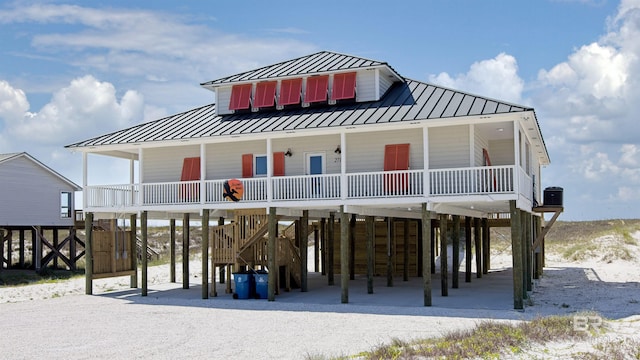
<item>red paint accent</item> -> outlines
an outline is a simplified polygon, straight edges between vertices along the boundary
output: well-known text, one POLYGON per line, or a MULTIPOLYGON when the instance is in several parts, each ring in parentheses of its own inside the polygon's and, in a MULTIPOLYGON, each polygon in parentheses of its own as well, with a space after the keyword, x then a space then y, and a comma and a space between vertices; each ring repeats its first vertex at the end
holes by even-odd
POLYGON ((184 158, 181 179, 183 181, 200 180, 200 157, 193 157, 189 158, 184 158))
POLYGON ((355 98, 356 72, 351 72, 349 73, 345 73, 335 74, 333 80, 333 85, 332 89, 331 98, 333 100, 350 99, 355 98))
POLYGON ((257 108, 266 107, 270 107, 274 106, 277 83, 276 81, 269 81, 265 82, 261 82, 257 83, 256 88, 256 92, 254 96, 254 100, 253 107, 257 108))
POLYGON ((248 109, 250 105, 251 92, 252 88, 252 84, 242 84, 240 85, 234 85, 232 88, 232 92, 229 107, 230 110, 248 109))
POLYGON ((329 76, 327 75, 322 76, 314 76, 307 78, 306 88, 304 102, 309 103, 327 101, 327 92, 329 76))
POLYGON ((297 78, 293 79, 282 80, 281 83, 280 92, 278 100, 278 105, 286 105, 299 104, 300 102, 302 86, 302 78, 297 78))
MULTIPOLYGON (((384 171, 407 170, 409 169, 409 150, 410 144, 395 144, 385 145, 384 167, 384 171)), ((384 182, 385 190, 390 193, 403 194, 406 190, 408 186, 408 174, 390 174, 384 176, 384 182)))
POLYGON ((253 177, 253 154, 243 154, 242 157, 242 177, 245 178, 249 178, 253 177))
POLYGON ((273 172, 273 176, 284 176, 285 174, 285 157, 284 152, 277 152, 273 153, 273 167, 274 165, 273 172))

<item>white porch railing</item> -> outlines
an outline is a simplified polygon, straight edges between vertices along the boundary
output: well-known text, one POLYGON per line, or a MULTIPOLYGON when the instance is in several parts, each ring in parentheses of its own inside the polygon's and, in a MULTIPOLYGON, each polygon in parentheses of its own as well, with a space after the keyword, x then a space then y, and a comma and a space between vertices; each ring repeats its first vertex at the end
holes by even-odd
POLYGON ((347 174, 348 190, 347 198, 369 198, 392 197, 415 196, 422 196, 424 192, 423 181, 424 170, 409 170, 405 171, 388 171, 347 174))
MULTIPOLYGON (((493 166, 482 167, 428 170, 428 179, 424 178, 425 170, 385 171, 346 174, 346 194, 342 194, 341 174, 271 177, 271 201, 299 201, 328 200, 345 198, 350 199, 413 197, 479 195, 490 194, 512 194, 518 192, 526 198, 531 198, 533 194, 532 178, 519 168, 515 178, 516 166, 493 166), (425 180, 427 180, 429 193, 425 195, 425 180)), ((88 208, 118 208, 134 206, 212 204, 229 202, 224 196, 224 180, 207 180, 136 184, 87 186, 85 193, 88 208), (201 183, 205 186, 201 192, 201 183)), ((244 190, 241 202, 268 202, 268 178, 241 179, 244 190)))
POLYGON ((340 199, 340 174, 327 174, 325 175, 313 175, 281 177, 276 177, 272 178, 273 188, 273 200, 316 200, 340 199))
POLYGON ((514 170, 514 166, 486 166, 482 167, 462 168, 429 170, 430 188, 430 195, 469 195, 484 194, 509 193, 515 191, 513 174, 514 170))

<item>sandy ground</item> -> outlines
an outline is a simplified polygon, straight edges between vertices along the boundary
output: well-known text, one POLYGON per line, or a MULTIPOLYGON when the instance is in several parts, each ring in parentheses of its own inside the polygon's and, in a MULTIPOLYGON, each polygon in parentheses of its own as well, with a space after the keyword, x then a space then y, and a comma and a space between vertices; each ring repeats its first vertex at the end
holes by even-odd
MULTIPOLYGON (((511 259, 505 255, 492 257, 492 271, 479 279, 473 273, 471 283, 465 283, 464 273, 460 274, 459 289, 448 289, 449 296, 441 296, 439 274, 433 275, 433 307, 422 307, 422 279, 415 277, 406 282, 396 278, 392 287, 387 287, 386 278, 375 278, 374 294, 366 294, 366 279, 359 277, 349 282, 349 304, 341 304, 340 276, 336 274, 334 286, 327 286, 327 278, 317 273, 310 273, 308 292, 281 292, 273 303, 263 300, 236 300, 224 292, 225 285, 217 284, 218 298, 201 299, 200 261, 190 262, 189 289, 183 289, 181 283, 170 283, 168 265, 149 268, 149 296, 141 297, 139 289, 129 289, 129 277, 95 280, 92 296, 84 295, 85 283, 83 278, 54 283, 0 289, 0 359, 30 359, 45 356, 50 359, 129 358, 303 359, 318 356, 352 355, 391 341, 440 336, 453 330, 470 328, 482 320, 517 321, 552 314, 569 314, 584 310, 594 310, 608 319, 609 330, 603 339, 615 341, 633 338, 640 341, 640 249, 633 247, 634 261, 611 260, 595 257, 579 262, 566 262, 552 256, 548 258, 544 277, 534 283, 524 312, 513 310, 511 259)), ((596 340, 590 340, 580 343, 563 343, 534 346, 516 358, 565 358, 580 351, 592 351, 596 340)), ((182 280, 181 267, 177 265, 177 280, 182 280)))

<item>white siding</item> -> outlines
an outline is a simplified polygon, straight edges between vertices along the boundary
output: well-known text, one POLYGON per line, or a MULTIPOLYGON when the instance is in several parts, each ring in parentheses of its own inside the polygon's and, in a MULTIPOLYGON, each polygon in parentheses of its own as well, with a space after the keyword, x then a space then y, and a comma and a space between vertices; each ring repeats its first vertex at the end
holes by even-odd
POLYGON ((232 87, 221 87, 216 89, 216 110, 218 115, 229 114, 233 113, 233 111, 229 110, 229 106, 231 98, 231 93, 232 87))
POLYGON ((489 142, 488 150, 489 152, 492 164, 496 166, 503 165, 515 165, 514 152, 514 146, 513 139, 506 139, 504 140, 494 140, 489 142))
POLYGON ((491 152, 489 148, 489 144, 486 138, 482 135, 480 131, 474 131, 474 162, 473 166, 485 166, 484 159, 483 149, 487 149, 491 155, 491 152))
POLYGON ((410 154, 409 163, 410 169, 422 169, 424 164, 423 159, 423 150, 422 131, 414 129, 410 130, 405 130, 351 134, 347 135, 347 172, 353 173, 357 172, 382 171, 384 166, 384 153, 385 145, 390 144, 395 144, 410 143, 410 154))
POLYGON ((178 146, 162 148, 145 149, 143 153, 144 158, 143 165, 143 178, 145 183, 162 182, 172 182, 181 180, 182 169, 184 158, 191 157, 200 157, 200 147, 197 145, 191 145, 189 146, 178 146))
POLYGON ((306 153, 325 153, 326 173, 331 174, 340 173, 340 154, 333 153, 340 144, 340 135, 322 135, 324 136, 302 137, 295 137, 287 139, 281 139, 273 140, 272 146, 273 152, 285 152, 290 148, 292 153, 292 157, 285 157, 285 175, 289 176, 306 175, 306 166, 305 161, 306 157, 306 153))
POLYGON ((379 93, 381 98, 392 85, 393 83, 392 79, 387 76, 386 77, 384 73, 380 73, 379 80, 379 93))
POLYGON ((206 180, 215 180, 235 178, 242 178, 242 154, 248 154, 261 155, 266 154, 266 147, 267 143, 264 139, 258 141, 236 142, 208 145, 206 149, 206 160, 207 158, 206 169, 207 173, 206 180))
POLYGON ((66 182, 38 164, 25 157, 18 157, 0 164, 0 179, 2 179, 2 186, 0 186, 0 225, 15 226, 72 226, 74 218, 60 218, 60 200, 61 192, 72 192, 72 211, 74 207, 73 201, 75 189, 66 182))
POLYGON ((376 96, 376 84, 375 75, 378 70, 367 70, 365 71, 358 71, 356 77, 356 102, 374 101, 379 99, 376 96))
POLYGON ((429 128, 429 166, 433 169, 449 168, 466 167, 470 167, 470 162, 469 126, 465 125, 459 126, 429 128))

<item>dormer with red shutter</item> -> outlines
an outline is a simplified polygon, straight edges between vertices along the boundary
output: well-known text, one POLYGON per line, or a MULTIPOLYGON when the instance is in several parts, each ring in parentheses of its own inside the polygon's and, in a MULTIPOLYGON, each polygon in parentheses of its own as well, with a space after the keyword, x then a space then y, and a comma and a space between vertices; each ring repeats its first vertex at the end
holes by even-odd
POLYGON ((331 106, 342 103, 357 102, 367 102, 380 100, 393 83, 404 81, 387 63, 330 52, 323 51, 318 53, 216 80, 200 84, 206 88, 216 92, 216 114, 221 115, 243 112, 276 111, 290 108, 316 106, 331 106))

